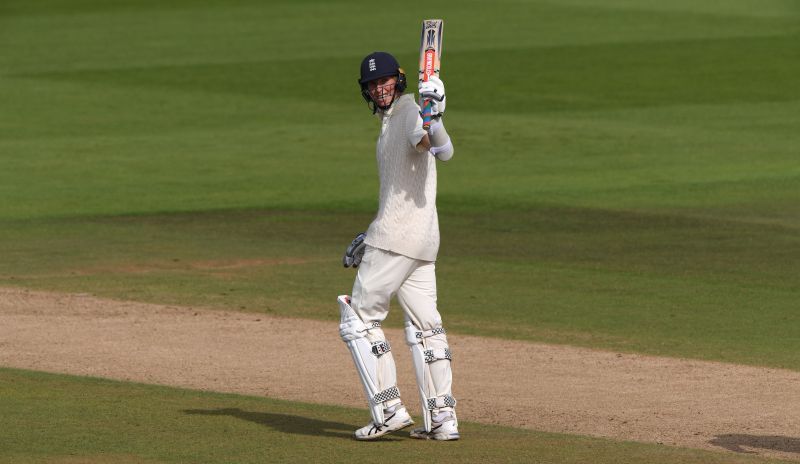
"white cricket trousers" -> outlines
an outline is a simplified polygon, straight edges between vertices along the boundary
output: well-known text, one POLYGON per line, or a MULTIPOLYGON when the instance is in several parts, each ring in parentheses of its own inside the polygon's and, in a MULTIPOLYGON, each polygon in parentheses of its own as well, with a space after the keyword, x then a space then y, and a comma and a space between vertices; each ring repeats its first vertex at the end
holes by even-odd
MULTIPOLYGON (((406 319, 411 321, 418 329, 425 331, 442 327, 442 320, 437 308, 437 296, 435 270, 435 262, 418 260, 395 253, 367 246, 355 280, 351 298, 351 306, 364 323, 381 322, 387 317, 391 298, 395 295, 404 311, 406 319)), ((435 396, 451 395, 452 373, 448 362, 430 363, 431 374, 434 384, 435 396)), ((379 391, 397 384, 395 363, 391 351, 378 358, 377 373, 379 391)), ((447 336, 443 333, 427 337, 424 342, 426 349, 448 349, 447 336)), ((382 329, 374 329, 369 331, 367 338, 371 343, 386 340, 382 329)), ((387 408, 399 402, 399 398, 385 402, 387 408)))

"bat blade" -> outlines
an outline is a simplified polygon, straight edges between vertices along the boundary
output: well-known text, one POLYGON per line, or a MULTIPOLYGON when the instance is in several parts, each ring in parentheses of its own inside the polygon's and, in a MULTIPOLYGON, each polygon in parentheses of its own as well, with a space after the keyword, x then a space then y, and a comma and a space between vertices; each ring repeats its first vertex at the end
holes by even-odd
MULTIPOLYGON (((422 30, 420 46, 419 83, 426 82, 432 76, 439 76, 441 62, 443 31, 443 20, 439 19, 427 19, 422 21, 422 30)), ((424 99, 422 107, 423 128, 427 130, 430 126, 431 122, 431 104, 430 99, 424 99)))

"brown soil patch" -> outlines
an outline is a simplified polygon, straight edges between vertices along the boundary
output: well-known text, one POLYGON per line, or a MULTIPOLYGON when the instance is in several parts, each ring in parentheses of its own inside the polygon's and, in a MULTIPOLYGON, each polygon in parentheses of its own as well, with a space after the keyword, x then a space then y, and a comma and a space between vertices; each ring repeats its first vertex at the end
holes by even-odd
POLYGON ((250 259, 203 261, 191 261, 167 260, 145 264, 130 265, 113 267, 102 267, 71 270, 66 274, 79 275, 93 275, 105 273, 118 274, 146 274, 155 272, 188 270, 203 271, 227 271, 271 266, 307 264, 314 261, 308 259, 294 258, 281 258, 279 259, 250 259))
MULTIPOLYGON (((625 354, 572 347, 454 335, 450 339, 454 355, 454 391, 461 420, 669 445, 756 454, 800 461, 800 372, 719 363, 625 354)), ((83 295, 71 295, 0 288, 0 366, 93 376, 165 385, 365 408, 363 394, 349 356, 333 323, 109 300, 83 295)), ((400 386, 408 405, 416 411, 418 402, 409 356, 400 329, 386 331, 395 348, 400 386)))

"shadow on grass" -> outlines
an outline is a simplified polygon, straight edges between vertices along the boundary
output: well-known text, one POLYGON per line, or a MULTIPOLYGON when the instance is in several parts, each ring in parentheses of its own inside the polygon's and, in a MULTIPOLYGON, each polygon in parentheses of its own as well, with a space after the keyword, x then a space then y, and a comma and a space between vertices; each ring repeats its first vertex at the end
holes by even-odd
MULTIPOLYGON (((224 408, 208 410, 199 409, 183 410, 185 414, 193 415, 230 416, 272 428, 283 433, 339 438, 351 440, 355 429, 353 425, 344 423, 320 420, 312 418, 278 413, 244 411, 237 408, 224 408)), ((398 439, 396 437, 387 437, 386 440, 398 439)))
POLYGON ((783 452, 800 454, 800 438, 781 436, 766 436, 739 434, 729 434, 725 435, 720 435, 709 441, 712 444, 736 452, 753 454, 754 452, 745 448, 755 448, 783 452))

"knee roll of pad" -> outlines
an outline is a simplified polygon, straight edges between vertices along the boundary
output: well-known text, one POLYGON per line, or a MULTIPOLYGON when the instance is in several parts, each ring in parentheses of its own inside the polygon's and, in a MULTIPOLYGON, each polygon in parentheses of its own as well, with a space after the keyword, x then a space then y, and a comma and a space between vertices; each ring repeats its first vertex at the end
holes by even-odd
POLYGON ((452 359, 452 354, 445 340, 438 340, 440 346, 428 346, 437 344, 432 340, 427 340, 438 335, 444 335, 445 331, 441 326, 428 330, 420 330, 408 320, 405 327, 406 342, 410 348, 422 405, 423 409, 422 414, 427 432, 431 430, 432 415, 433 411, 443 408, 454 408, 456 404, 455 398, 451 395, 450 388, 452 377, 452 372, 449 365, 452 359), (431 364, 446 361, 446 368, 438 368, 432 369, 431 364))

